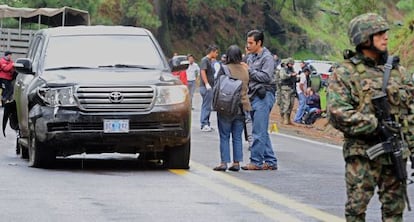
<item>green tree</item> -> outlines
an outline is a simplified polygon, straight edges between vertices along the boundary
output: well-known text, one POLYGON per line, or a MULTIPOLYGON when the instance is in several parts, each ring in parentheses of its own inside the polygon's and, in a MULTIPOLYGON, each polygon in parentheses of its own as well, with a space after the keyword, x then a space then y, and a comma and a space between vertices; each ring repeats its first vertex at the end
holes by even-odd
POLYGON ((26 3, 22 0, 0 0, 0 4, 5 4, 12 7, 23 7, 25 4, 26 3))
POLYGON ((397 3, 397 8, 403 11, 408 12, 413 11, 414 9, 414 0, 402 0, 397 3))
POLYGON ((120 3, 121 11, 124 15, 121 21, 123 25, 129 25, 140 26, 145 27, 151 29, 158 29, 161 25, 161 21, 155 13, 154 8, 150 1, 146 0, 121 0, 120 3))

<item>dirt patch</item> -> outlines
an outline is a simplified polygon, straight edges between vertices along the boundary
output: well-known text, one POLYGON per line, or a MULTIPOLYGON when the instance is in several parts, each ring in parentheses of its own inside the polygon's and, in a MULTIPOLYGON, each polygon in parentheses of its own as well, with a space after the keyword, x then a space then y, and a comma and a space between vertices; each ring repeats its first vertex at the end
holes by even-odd
MULTIPOLYGON (((342 145, 343 141, 343 134, 339 131, 332 127, 328 122, 327 118, 321 118, 317 120, 314 124, 310 125, 299 124, 293 123, 289 125, 284 125, 279 111, 279 107, 275 104, 271 112, 270 117, 270 123, 272 124, 276 123, 277 128, 279 132, 291 135, 303 137, 321 142, 337 145, 342 145)), ((296 100, 291 117, 292 120, 296 112, 297 102, 296 100)))

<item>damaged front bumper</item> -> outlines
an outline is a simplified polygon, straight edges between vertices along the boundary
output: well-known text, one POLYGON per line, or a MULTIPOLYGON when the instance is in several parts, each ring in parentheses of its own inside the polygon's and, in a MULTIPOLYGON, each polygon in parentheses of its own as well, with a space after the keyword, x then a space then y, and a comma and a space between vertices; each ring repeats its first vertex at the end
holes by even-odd
POLYGON ((191 110, 184 104, 170 106, 156 106, 150 112, 140 113, 142 112, 90 113, 64 108, 56 108, 38 105, 33 106, 29 114, 29 118, 36 136, 37 140, 50 149, 54 149, 57 155, 65 156, 82 153, 109 153, 113 152, 124 153, 159 152, 163 151, 169 147, 180 146, 190 141, 190 122, 191 110), (104 120, 127 120, 129 125, 127 132, 108 133, 104 132, 104 120))

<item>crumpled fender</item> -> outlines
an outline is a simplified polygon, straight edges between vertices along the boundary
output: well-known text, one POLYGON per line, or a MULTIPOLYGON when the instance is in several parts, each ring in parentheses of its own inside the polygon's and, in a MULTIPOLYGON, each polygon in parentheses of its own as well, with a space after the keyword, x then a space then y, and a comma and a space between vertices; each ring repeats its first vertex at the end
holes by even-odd
POLYGON ((4 104, 4 109, 2 123, 2 129, 4 137, 6 137, 5 131, 7 124, 8 121, 10 121, 10 127, 15 130, 18 130, 18 122, 17 115, 16 102, 13 100, 14 101, 4 104))

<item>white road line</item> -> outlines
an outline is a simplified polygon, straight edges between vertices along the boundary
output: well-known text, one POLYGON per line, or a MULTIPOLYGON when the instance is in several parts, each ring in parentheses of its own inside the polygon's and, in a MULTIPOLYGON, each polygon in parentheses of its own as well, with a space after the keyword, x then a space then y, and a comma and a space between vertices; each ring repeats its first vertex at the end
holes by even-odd
MULTIPOLYGON (((208 189, 213 191, 222 196, 230 200, 234 201, 251 209, 255 210, 255 211, 268 217, 271 221, 290 222, 299 222, 302 221, 294 217, 279 210, 273 208, 252 198, 246 196, 241 193, 223 185, 217 184, 206 178, 204 178, 196 174, 189 171, 183 170, 170 170, 170 172, 183 176, 188 179, 208 189)), ((202 170, 204 171, 203 167, 200 167, 199 164, 195 164, 192 162, 192 166, 198 170, 202 170)), ((211 171, 211 169, 208 170, 211 171)))
POLYGON ((343 221, 345 220, 339 217, 322 211, 291 199, 275 192, 260 186, 253 184, 241 179, 239 179, 226 173, 220 173, 214 172, 209 168, 203 165, 193 161, 190 162, 192 168, 214 176, 232 185, 243 189, 249 192, 260 196, 265 199, 299 212, 303 214, 317 219, 321 221, 328 221, 330 222, 343 221))
POLYGON ((342 150, 342 146, 335 145, 327 143, 325 143, 308 139, 300 137, 290 135, 281 133, 273 134, 274 135, 276 135, 284 137, 298 140, 319 145, 326 146, 328 147, 342 150))

